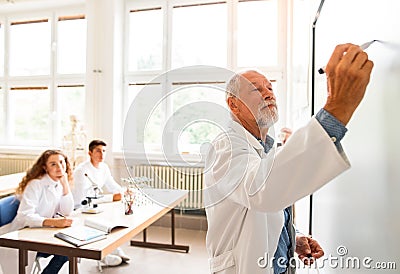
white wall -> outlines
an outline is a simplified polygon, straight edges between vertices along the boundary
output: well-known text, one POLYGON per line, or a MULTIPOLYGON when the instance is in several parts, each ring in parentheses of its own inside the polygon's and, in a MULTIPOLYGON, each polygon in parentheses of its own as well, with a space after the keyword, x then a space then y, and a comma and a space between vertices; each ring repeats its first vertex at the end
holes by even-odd
MULTIPOLYGON (((87 62, 87 95, 86 99, 90 106, 86 113, 87 121, 95 121, 92 123, 85 123, 89 134, 88 140, 95 138, 104 139, 107 143, 107 150, 112 152, 115 134, 121 124, 120 111, 122 103, 122 79, 123 75, 122 50, 123 12, 124 0, 118 0, 110 1, 106 0, 87 0, 86 7, 88 25, 87 62)), ((106 160, 110 163, 112 159, 112 153, 108 153, 106 160)))

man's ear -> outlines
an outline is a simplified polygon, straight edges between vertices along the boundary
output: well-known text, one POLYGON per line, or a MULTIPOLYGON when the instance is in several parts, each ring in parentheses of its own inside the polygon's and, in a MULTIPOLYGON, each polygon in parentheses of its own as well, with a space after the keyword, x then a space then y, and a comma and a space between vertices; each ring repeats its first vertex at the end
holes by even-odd
POLYGON ((229 107, 233 114, 235 114, 239 113, 238 101, 239 99, 237 97, 231 96, 227 98, 227 102, 228 106, 229 107))

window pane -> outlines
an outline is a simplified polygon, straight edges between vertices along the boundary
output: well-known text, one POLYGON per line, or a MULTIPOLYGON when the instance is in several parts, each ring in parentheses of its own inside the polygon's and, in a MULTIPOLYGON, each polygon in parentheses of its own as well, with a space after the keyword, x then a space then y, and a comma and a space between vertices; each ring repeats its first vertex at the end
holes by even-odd
POLYGON ((0 23, 0 77, 3 77, 4 75, 4 25, 0 23))
POLYGON ((86 69, 86 19, 74 19, 72 20, 66 20, 58 21, 58 38, 57 65, 57 72, 61 74, 68 73, 85 73, 86 69))
POLYGON ((278 62, 278 10, 277 0, 270 0, 266 1, 238 2, 238 31, 237 42, 238 48, 237 53, 238 67, 261 66, 275 66, 278 62))
POLYGON ((202 143, 210 142, 220 133, 221 119, 220 111, 223 110, 222 116, 228 114, 225 99, 224 85, 192 85, 182 86, 175 85, 179 90, 175 91, 171 96, 173 105, 173 123, 179 127, 173 129, 178 137, 178 149, 179 153, 200 153, 202 143))
POLYGON ((162 57, 163 35, 163 16, 161 8, 152 10, 132 11, 129 15, 129 60, 128 69, 129 71, 146 70, 160 70, 162 67, 162 57))
POLYGON ((178 7, 174 7, 173 12, 172 39, 172 61, 171 66, 174 68, 192 65, 213 65, 226 68, 227 60, 227 6, 224 2, 217 4, 212 4, 196 6, 178 7))
POLYGON ((70 116, 72 115, 76 116, 79 121, 84 121, 85 115, 85 87, 58 87, 57 90, 58 94, 59 106, 59 110, 61 121, 61 130, 63 136, 67 134, 71 131, 71 125, 70 116))
POLYGON ((5 133, 5 129, 4 125, 5 121, 5 116, 4 99, 4 92, 2 88, 0 86, 0 143, 3 143, 4 141, 5 133))
POLYGON ((12 23, 10 29, 10 75, 15 76, 46 75, 50 73, 51 36, 51 27, 49 22, 35 22, 31 23, 12 23))
POLYGON ((162 95, 161 85, 157 84, 152 85, 130 85, 128 91, 129 100, 131 101, 129 115, 135 115, 137 143, 142 143, 146 146, 150 145, 150 149, 154 149, 154 144, 161 145, 163 125, 165 109, 164 101, 159 104, 153 102, 161 101, 162 95))
POLYGON ((49 144, 50 128, 49 114, 50 112, 50 94, 48 88, 44 89, 26 89, 10 90, 11 125, 12 129, 11 133, 13 136, 13 140, 21 144, 36 143, 49 144))
MULTIPOLYGON (((307 115, 299 115, 297 114, 292 116, 293 121, 306 118, 308 121, 309 117, 308 109, 309 103, 308 85, 309 79, 309 67, 310 57, 309 55, 310 39, 309 35, 303 35, 309 32, 310 24, 310 3, 301 0, 297 0, 293 2, 293 26, 291 47, 292 55, 292 81, 287 83, 292 87, 288 89, 291 91, 291 98, 292 111, 298 113, 302 110, 307 115)), ((293 124, 299 124, 298 122, 293 124)), ((326 83, 324 79, 324 84, 326 83)))

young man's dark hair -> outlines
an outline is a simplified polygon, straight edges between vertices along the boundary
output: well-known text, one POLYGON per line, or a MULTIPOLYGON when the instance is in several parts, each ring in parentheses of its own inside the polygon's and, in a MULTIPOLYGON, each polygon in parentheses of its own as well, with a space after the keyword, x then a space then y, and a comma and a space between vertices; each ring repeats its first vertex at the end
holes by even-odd
POLYGON ((106 146, 106 143, 104 141, 100 140, 94 140, 90 142, 89 147, 89 151, 91 151, 92 152, 94 148, 100 145, 105 146, 106 146))

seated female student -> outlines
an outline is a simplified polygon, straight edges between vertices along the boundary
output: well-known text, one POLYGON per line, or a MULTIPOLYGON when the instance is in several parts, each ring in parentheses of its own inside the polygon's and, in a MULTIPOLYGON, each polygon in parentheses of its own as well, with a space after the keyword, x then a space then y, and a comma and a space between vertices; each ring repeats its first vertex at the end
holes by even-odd
MULTIPOLYGON (((27 227, 58 227, 60 228, 72 226, 72 219, 61 217, 71 214, 74 204, 72 195, 70 191, 70 182, 72 182, 72 171, 66 155, 61 150, 46 150, 28 171, 20 183, 17 189, 17 196, 20 201, 20 205, 16 216, 11 225, 11 229, 15 230, 27 227)), ((42 273, 57 273, 68 259, 68 257, 55 254, 42 273)), ((47 257, 52 254, 38 253, 42 257, 47 257)))

